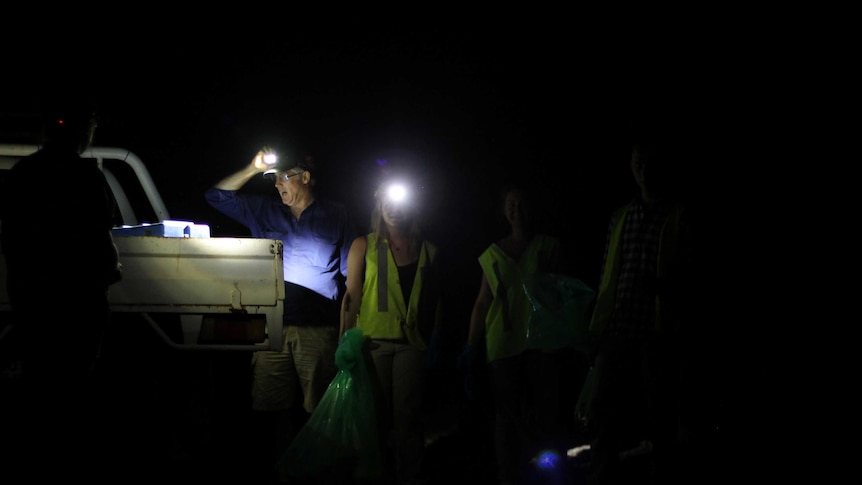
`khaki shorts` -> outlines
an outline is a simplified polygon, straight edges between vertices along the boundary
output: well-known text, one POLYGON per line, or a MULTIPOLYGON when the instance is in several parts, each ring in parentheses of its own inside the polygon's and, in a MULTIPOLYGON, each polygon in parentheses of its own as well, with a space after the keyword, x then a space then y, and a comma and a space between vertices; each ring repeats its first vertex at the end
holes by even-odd
POLYGON ((335 353, 338 343, 338 331, 337 327, 301 326, 285 326, 283 333, 283 347, 281 351, 255 351, 252 358, 253 375, 252 396, 252 409, 260 411, 270 411, 287 409, 297 405, 300 399, 305 410, 312 413, 338 371, 335 362, 335 353))

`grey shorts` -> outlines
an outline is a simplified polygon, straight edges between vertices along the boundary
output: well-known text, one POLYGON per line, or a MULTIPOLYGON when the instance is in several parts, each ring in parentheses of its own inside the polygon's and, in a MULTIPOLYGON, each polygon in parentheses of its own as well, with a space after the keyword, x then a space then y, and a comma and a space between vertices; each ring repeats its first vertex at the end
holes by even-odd
POLYGON ((252 358, 253 375, 252 396, 252 409, 260 411, 268 411, 288 409, 296 405, 301 401, 304 408, 308 413, 312 413, 338 371, 335 362, 335 353, 338 343, 338 329, 333 326, 322 327, 316 326, 284 326, 282 351, 255 351, 252 358))

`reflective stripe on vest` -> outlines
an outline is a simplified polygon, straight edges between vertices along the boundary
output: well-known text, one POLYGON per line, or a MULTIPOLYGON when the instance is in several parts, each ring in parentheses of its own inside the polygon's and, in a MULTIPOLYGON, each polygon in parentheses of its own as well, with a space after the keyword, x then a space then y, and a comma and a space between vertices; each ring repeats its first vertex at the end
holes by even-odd
POLYGON ((378 312, 388 312, 388 246, 380 244, 382 245, 377 245, 378 285, 378 312))

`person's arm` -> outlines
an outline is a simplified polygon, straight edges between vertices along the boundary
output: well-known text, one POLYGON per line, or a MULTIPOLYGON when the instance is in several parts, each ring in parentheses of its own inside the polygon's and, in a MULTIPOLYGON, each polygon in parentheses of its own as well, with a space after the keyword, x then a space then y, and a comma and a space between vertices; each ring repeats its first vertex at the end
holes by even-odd
POLYGON ((348 255, 347 264, 346 289, 342 301, 342 306, 340 320, 340 324, 339 339, 343 336, 344 332, 356 326, 359 309, 361 304, 362 294, 362 290, 365 274, 365 257, 367 244, 367 240, 365 236, 359 236, 352 242, 348 255))
POLYGON ((467 339, 467 344, 471 346, 479 345, 484 335, 485 320, 493 299, 493 297, 489 283, 483 272, 479 292, 473 306, 470 321, 470 326, 467 339))
POLYGON ((342 226, 344 231, 342 239, 343 243, 340 248, 340 252, 339 271, 346 280, 348 267, 347 263, 352 243, 360 235, 348 209, 345 206, 343 214, 343 219, 344 221, 342 226))
POLYGON ((269 169, 272 165, 265 164, 264 159, 265 155, 273 153, 272 149, 265 147, 258 152, 247 166, 217 182, 213 187, 223 190, 238 190, 248 182, 252 177, 269 169))

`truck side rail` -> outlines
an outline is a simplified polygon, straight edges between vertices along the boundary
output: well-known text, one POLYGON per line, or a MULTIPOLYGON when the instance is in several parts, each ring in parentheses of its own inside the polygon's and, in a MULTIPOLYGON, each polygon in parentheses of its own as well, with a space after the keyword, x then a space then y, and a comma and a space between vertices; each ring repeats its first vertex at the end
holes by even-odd
MULTIPOLYGON (((125 163, 133 171, 140 186, 155 216, 157 222, 171 219, 170 215, 158 190, 145 164, 136 154, 126 149, 111 147, 92 147, 81 154, 82 158, 94 158, 103 171, 114 194, 124 225, 136 225, 140 222, 135 209, 129 200, 123 187, 110 169, 106 167, 106 161, 115 161, 125 163)), ((0 144, 0 170, 8 170, 20 159, 37 151, 40 147, 36 145, 8 144, 0 144)))
MULTIPOLYGON (((83 158, 95 158, 100 166, 105 172, 110 184, 112 178, 116 184, 116 180, 109 171, 104 170, 104 159, 123 161, 132 168, 159 222, 170 219, 168 211, 154 183, 148 170, 139 157, 131 151, 125 149, 109 147, 94 147, 81 154, 83 158)), ((138 224, 137 219, 127 220, 126 213, 134 214, 126 198, 125 206, 118 200, 118 204, 125 224, 138 224)), ((116 187, 111 186, 115 194, 124 192, 118 182, 116 187)))

